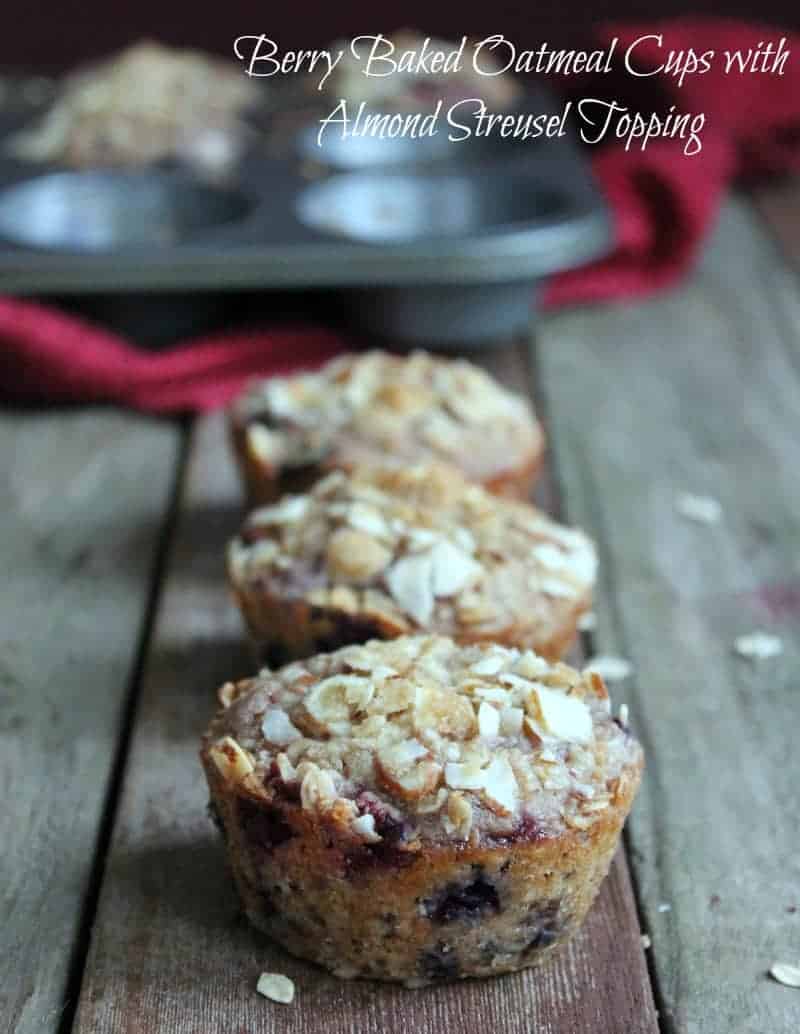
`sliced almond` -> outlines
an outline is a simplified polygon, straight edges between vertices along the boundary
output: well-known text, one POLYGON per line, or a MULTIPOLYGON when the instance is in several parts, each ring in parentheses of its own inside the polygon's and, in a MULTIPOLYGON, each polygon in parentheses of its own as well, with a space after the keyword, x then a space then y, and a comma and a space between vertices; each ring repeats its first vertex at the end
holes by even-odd
POLYGON ((516 809, 518 794, 518 784, 512 768, 506 756, 496 756, 485 771, 485 782, 482 792, 482 796, 488 807, 497 813, 503 815, 513 814, 516 809))
POLYGON ((548 673, 550 669, 549 663, 543 658, 531 650, 526 650, 517 661, 513 669, 516 674, 528 679, 537 679, 548 673))
POLYGON ((452 789, 471 790, 480 790, 484 787, 486 780, 486 770, 475 765, 467 763, 458 763, 453 762, 445 764, 444 776, 447 786, 452 789))
POLYGON ((471 703, 466 697, 456 695, 434 686, 418 687, 413 714, 413 721, 415 730, 433 729, 443 735, 459 740, 465 740, 474 735, 477 729, 476 717, 471 703))
POLYGON ((281 752, 277 754, 275 761, 281 781, 285 783, 290 783, 297 779, 297 772, 286 754, 281 752))
POLYGON ((433 567, 429 552, 405 556, 392 565, 386 573, 386 583, 393 598, 402 611, 410 616, 421 626, 427 625, 432 617, 434 608, 434 597, 432 585, 433 567))
POLYGON ((449 794, 447 801, 447 812, 446 817, 449 823, 446 827, 448 832, 457 837, 466 840, 469 836, 473 822, 473 809, 469 801, 462 793, 455 792, 449 794))
POLYGON ((249 424, 246 430, 246 438, 247 448, 250 453, 265 464, 273 464, 280 454, 283 440, 283 436, 278 432, 273 431, 258 422, 249 424))
POLYGON ((500 729, 500 713, 498 709, 484 700, 480 705, 478 712, 478 731, 480 736, 487 738, 492 738, 498 736, 500 729))
POLYGON ((225 780, 232 783, 238 783, 253 771, 255 766, 249 754, 231 736, 227 736, 209 749, 209 754, 217 769, 225 780))
POLYGON ((343 730, 342 722, 349 723, 351 716, 351 710, 358 710, 350 701, 358 699, 368 699, 373 687, 369 679, 354 675, 340 674, 325 678, 310 690, 295 713, 295 721, 303 728, 307 727, 315 735, 329 735, 337 729, 343 730))
POLYGON ((582 699, 542 686, 537 686, 533 691, 538 699, 539 711, 544 728, 556 738, 581 743, 591 741, 593 731, 591 713, 582 699))
POLYGON ((278 746, 283 746, 301 737, 301 733, 293 724, 285 711, 273 707, 265 712, 261 726, 262 734, 268 743, 278 746))
POLYGON ((432 566, 432 585, 434 596, 449 596, 454 595, 474 582, 483 572, 481 565, 472 557, 462 549, 448 541, 442 540, 434 545, 429 553, 432 566))
POLYGON ((314 762, 303 762, 297 769, 303 774, 300 789, 301 806, 305 810, 328 810, 333 804, 336 798, 336 788, 330 773, 321 769, 314 762))
POLYGON ((355 834, 364 840, 369 843, 378 843, 382 838, 377 832, 375 826, 375 820, 372 814, 366 813, 353 820, 351 824, 351 828, 355 834))
POLYGON ((427 748, 415 740, 407 740, 394 746, 381 749, 376 756, 376 767, 381 781, 388 790, 407 799, 421 799, 436 790, 442 767, 429 760, 419 760, 429 754, 427 748))
POLYGON ((520 735, 522 729, 524 713, 522 709, 518 707, 506 707, 501 709, 500 714, 500 730, 502 735, 508 737, 512 737, 520 735))
POLYGON ((277 524, 291 524, 300 521, 306 514, 310 505, 309 496, 286 496, 277 504, 259 509, 250 517, 254 523, 266 525, 277 524))
POLYGON ((383 571, 391 560, 392 554, 385 546, 364 532, 342 527, 333 532, 329 540, 326 552, 326 562, 328 571, 332 578, 343 578, 357 583, 367 581, 375 577, 383 571))
POLYGON ((481 676, 489 676, 497 674, 505 668, 509 662, 507 657, 498 653, 487 653, 477 662, 471 666, 470 670, 473 674, 481 676))

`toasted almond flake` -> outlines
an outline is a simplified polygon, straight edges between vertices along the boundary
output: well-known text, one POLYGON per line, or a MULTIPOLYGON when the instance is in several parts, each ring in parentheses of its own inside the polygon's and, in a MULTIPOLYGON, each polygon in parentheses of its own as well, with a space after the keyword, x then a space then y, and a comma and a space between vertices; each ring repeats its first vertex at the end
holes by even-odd
POLYGON ((607 682, 620 681, 630 676, 633 672, 633 666, 627 659, 610 655, 598 655, 590 660, 584 670, 585 672, 596 673, 607 682))
POLYGON ((275 760, 280 779, 285 783, 293 782, 297 777, 297 771, 291 763, 288 757, 285 753, 278 753, 275 760))
POLYGON ((226 781, 238 783, 253 771, 255 767, 249 754, 231 736, 225 736, 221 741, 210 748, 209 754, 219 772, 226 781))
POLYGON ((774 963, 769 972, 771 977, 782 985, 794 988, 800 988, 800 966, 783 963, 774 963))
POLYGON ((446 763, 444 776, 445 782, 450 789, 478 790, 484 787, 486 780, 486 774, 485 770, 475 765, 466 763, 451 763, 446 763))
POLYGON ((352 821, 351 826, 354 833, 369 843, 377 843, 383 838, 376 832, 374 816, 368 813, 360 816, 352 821))
POLYGON ((295 986, 292 980, 282 974, 265 972, 260 975, 257 984, 257 992, 272 1001, 282 1004, 289 1004, 293 1001, 295 994, 295 986))
POLYGON ((280 447, 281 436, 259 423, 252 423, 247 427, 246 434, 247 447, 252 454, 267 463, 275 459, 280 447))
POLYGON ((736 653, 745 658, 753 660, 766 660, 781 655, 783 651, 783 642, 779 637, 762 631, 757 631, 752 633, 740 636, 735 640, 734 647, 736 653))
POLYGON ((489 703, 484 700, 480 705, 478 712, 478 727, 479 735, 489 738, 498 736, 500 728, 500 711, 489 703))
POLYGON ((496 756, 485 771, 485 782, 482 793, 483 798, 491 809, 503 815, 513 814, 516 807, 518 792, 518 784, 512 768, 506 756, 496 756))
POLYGON ((300 789, 301 803, 304 810, 324 810, 331 806, 336 797, 336 788, 330 773, 321 769, 312 762, 302 762, 305 767, 300 789))
POLYGON ((473 674, 481 676, 489 676, 494 675, 501 671, 508 664, 508 659, 504 656, 498 653, 486 653, 481 659, 471 666, 470 670, 473 674))
POLYGON ((531 650, 526 650, 520 657, 514 666, 514 672, 523 677, 529 679, 536 679, 546 674, 550 671, 550 666, 546 660, 531 650))
POLYGON ((539 710, 543 724, 550 734, 560 739, 582 743, 591 740, 593 731, 591 713, 582 699, 542 686, 538 686, 533 690, 538 698, 539 710))
POLYGON ((346 527, 340 527, 333 532, 328 542, 326 552, 326 564, 332 578, 342 578, 358 582, 365 582, 375 577, 386 568, 392 558, 392 552, 374 537, 361 531, 346 527))
POLYGON ((261 731, 266 741, 277 746, 283 746, 301 737, 301 733, 292 723, 285 711, 275 708, 266 711, 262 720, 261 731))
POLYGON ((260 508, 252 516, 253 522, 258 525, 283 524, 291 524, 299 521, 305 516, 310 504, 308 496, 287 496, 275 505, 260 508))
POLYGON ((578 630, 584 632, 589 632, 595 630, 597 623, 597 618, 594 611, 587 611, 580 616, 577 623, 578 630))
POLYGON ((555 598, 572 599, 580 594, 580 590, 571 584, 553 576, 546 576, 542 577, 535 575, 530 579, 529 586, 533 591, 538 591, 555 598))
POLYGON ((412 527, 408 528, 404 524, 403 531, 406 531, 407 542, 410 549, 415 550, 426 550, 433 546, 439 539, 439 534, 425 528, 412 527))
POLYGON ((385 575, 387 587, 400 609, 411 617, 421 626, 425 626, 431 619, 435 603, 433 589, 433 566, 429 553, 409 555, 400 559, 389 568, 385 575))
POLYGON ((675 501, 676 510, 682 516, 695 522, 709 525, 718 524, 722 516, 722 508, 719 502, 713 497, 684 492, 678 495, 675 501))
POLYGON ((473 694, 476 698, 501 705, 506 705, 510 702, 511 698, 508 690, 494 686, 479 686, 472 690, 473 694))
POLYGON ((456 792, 449 794, 447 802, 447 811, 446 818, 449 824, 448 831, 462 839, 467 839, 471 831, 473 820, 473 813, 471 803, 461 794, 456 792))
POLYGON ((500 716, 500 730, 503 736, 512 737, 520 735, 522 728, 524 713, 522 709, 518 707, 506 707, 501 709, 500 716))
POLYGON ((435 596, 450 596, 456 594, 476 580, 482 572, 482 566, 462 549, 450 542, 444 540, 435 544, 429 552, 432 566, 432 588, 435 596))
POLYGON ((355 502, 349 507, 346 519, 351 528, 361 531, 370 536, 381 539, 392 539, 393 537, 390 526, 378 510, 361 502, 355 502))

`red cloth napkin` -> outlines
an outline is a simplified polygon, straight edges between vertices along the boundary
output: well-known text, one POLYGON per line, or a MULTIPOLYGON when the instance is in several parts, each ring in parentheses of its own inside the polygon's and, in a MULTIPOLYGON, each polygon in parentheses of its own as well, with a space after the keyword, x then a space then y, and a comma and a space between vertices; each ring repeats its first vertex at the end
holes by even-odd
MULTIPOLYGON (((593 153, 593 166, 612 213, 616 245, 611 257, 552 278, 543 298, 547 307, 637 297, 672 284, 687 271, 714 219, 726 187, 734 177, 800 170, 800 37, 771 28, 728 20, 688 18, 654 25, 610 25, 602 28, 600 44, 606 47, 614 36, 619 37, 618 56, 631 42, 646 34, 663 34, 663 48, 654 39, 636 48, 637 65, 643 70, 660 66, 670 50, 716 51, 717 58, 708 74, 688 76, 680 87, 666 75, 635 80, 624 73, 587 76, 575 84, 576 96, 601 96, 650 111, 644 101, 656 81, 662 92, 663 111, 674 103, 680 111, 705 112, 701 153, 686 157, 681 139, 650 142, 645 150, 627 150, 616 142, 593 153), (762 74, 724 75, 723 50, 756 47, 762 40, 778 41, 783 34, 791 52, 782 76, 762 74)), ((344 348, 346 344, 325 330, 278 330, 203 338, 157 353, 143 352, 116 336, 82 321, 29 302, 0 298, 0 390, 7 399, 109 401, 153 412, 203 410, 226 403, 250 377, 315 365, 344 348)))

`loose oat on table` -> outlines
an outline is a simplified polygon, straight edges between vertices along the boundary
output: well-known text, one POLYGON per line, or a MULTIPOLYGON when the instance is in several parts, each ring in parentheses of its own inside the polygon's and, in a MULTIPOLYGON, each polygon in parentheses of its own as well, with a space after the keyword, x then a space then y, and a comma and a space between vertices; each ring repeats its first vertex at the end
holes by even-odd
POLYGON ((783 963, 775 963, 771 968, 769 972, 773 979, 787 987, 800 988, 800 966, 783 963))
POLYGON ((746 659, 757 660, 765 660, 780 656, 783 652, 783 643, 780 637, 761 631, 739 636, 734 643, 735 652, 746 659))
POLYGON ((251 502, 273 501, 287 492, 304 490, 331 469, 350 469, 363 464, 446 462, 493 491, 519 498, 527 497, 542 461, 544 435, 527 400, 503 388, 483 370, 464 360, 449 360, 418 352, 405 357, 372 351, 335 359, 316 372, 256 382, 235 402, 230 415, 233 440, 251 502))
POLYGON ((387 638, 420 629, 451 635, 461 641, 496 641, 533 648, 549 656, 559 656, 574 636, 577 619, 590 603, 596 568, 595 546, 582 532, 561 526, 530 505, 496 497, 447 466, 427 464, 400 470, 392 467, 362 468, 351 474, 332 473, 305 495, 284 497, 279 503, 255 510, 228 551, 228 570, 233 589, 253 636, 267 659, 297 657, 376 636, 387 638))
POLYGON ((682 493, 676 499, 676 510, 684 517, 695 522, 709 525, 718 524, 722 516, 722 508, 719 502, 712 497, 687 493, 682 493))
POLYGON ((340 975, 399 980, 413 986, 462 976, 489 975, 540 963, 578 928, 607 871, 639 781, 643 753, 635 740, 612 714, 603 679, 525 651, 494 645, 459 645, 441 636, 413 636, 349 647, 222 687, 223 708, 204 739, 203 758, 215 815, 223 829, 238 890, 250 920, 293 953, 317 962, 340 975))
POLYGON ((256 990, 262 995, 273 1001, 283 1004, 289 1004, 294 1000, 295 992, 295 986, 292 980, 284 975, 276 973, 264 972, 259 977, 256 990))

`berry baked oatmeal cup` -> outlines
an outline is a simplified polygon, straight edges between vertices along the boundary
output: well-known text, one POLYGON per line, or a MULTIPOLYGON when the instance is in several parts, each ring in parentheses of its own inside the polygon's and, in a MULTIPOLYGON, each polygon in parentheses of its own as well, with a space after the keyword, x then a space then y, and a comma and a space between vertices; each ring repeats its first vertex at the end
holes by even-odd
POLYGON ((416 636, 349 647, 221 688, 224 709, 211 724, 201 749, 214 814, 222 831, 240 900, 251 922, 295 955, 316 962, 341 977, 368 977, 419 986, 442 980, 499 974, 542 963, 579 928, 609 867, 640 780, 643 752, 622 721, 613 717, 601 677, 550 664, 534 653, 496 646, 460 646, 444 636, 416 636))
POLYGON ((287 492, 302 492, 332 469, 350 470, 361 464, 395 463, 401 466, 432 460, 450 463, 471 479, 502 495, 525 498, 530 492, 543 459, 544 435, 527 401, 503 388, 486 373, 467 361, 439 359, 421 352, 404 357, 373 351, 336 358, 315 372, 255 382, 234 404, 231 411, 231 438, 251 504, 274 501, 287 492))
POLYGON ((531 505, 494 496, 449 467, 421 465, 410 468, 363 468, 350 475, 334 471, 303 496, 291 496, 252 513, 228 551, 228 572, 233 591, 263 662, 273 665, 372 638, 391 638, 414 631, 438 632, 462 642, 501 642, 557 658, 572 641, 580 615, 590 606, 596 566, 595 547, 583 533, 557 524, 531 505))

